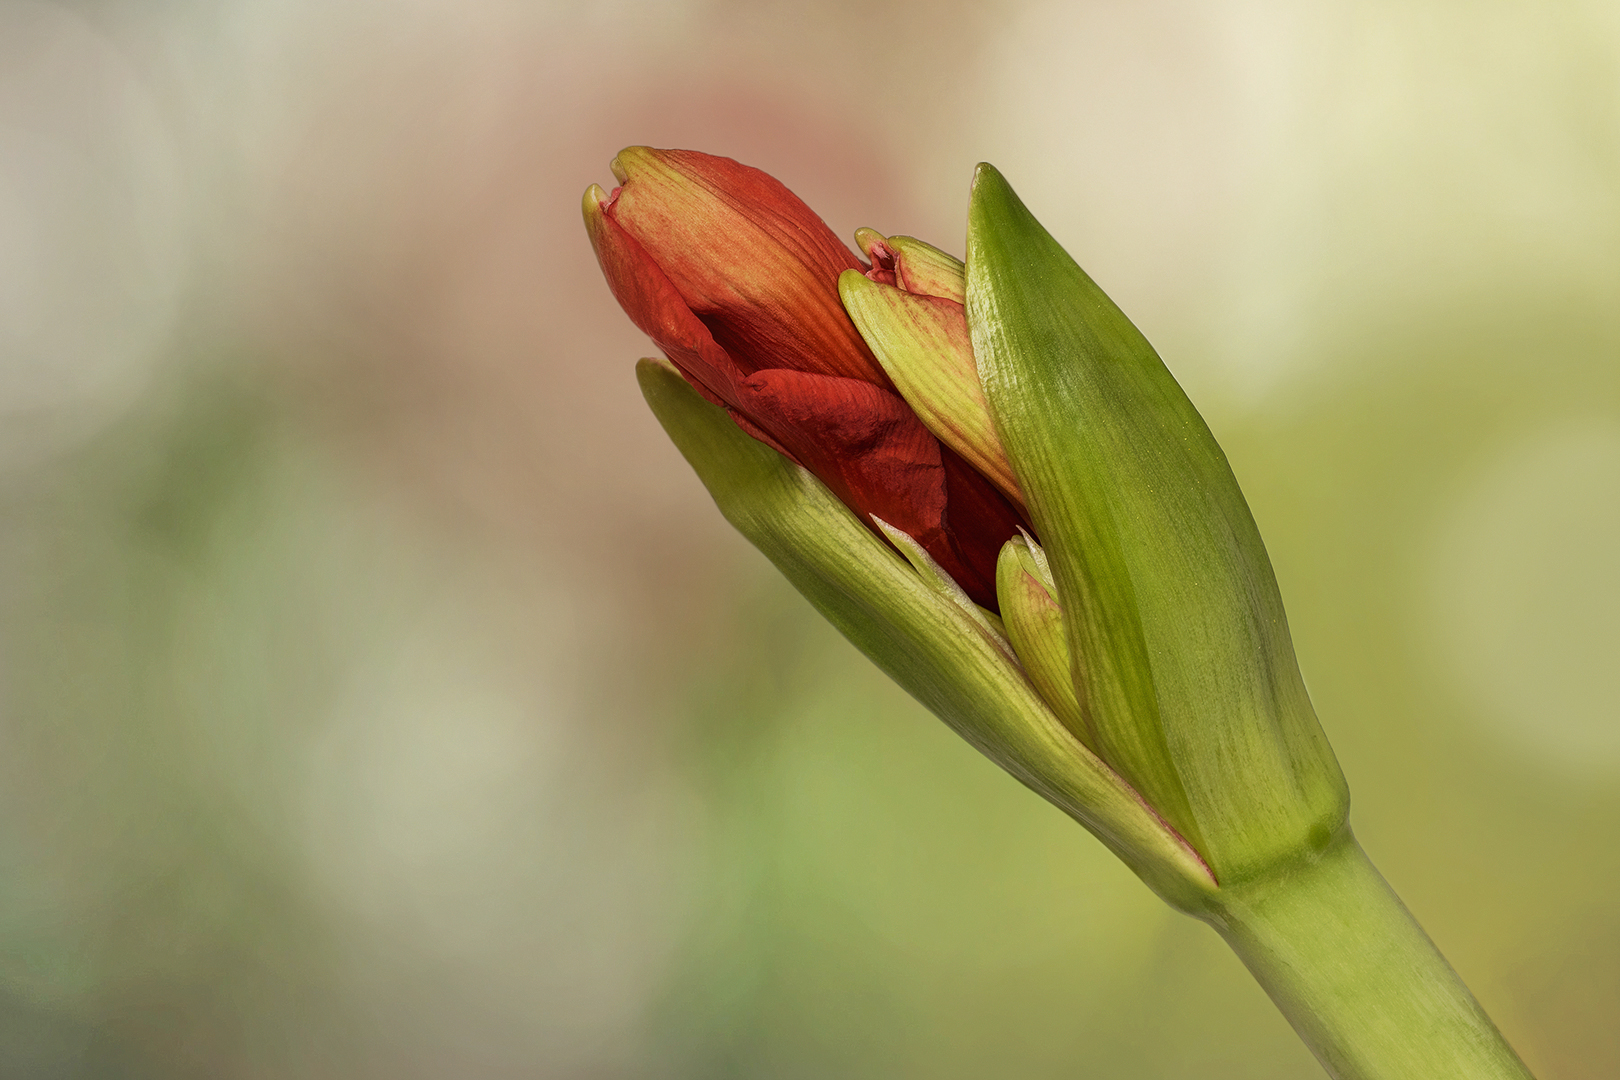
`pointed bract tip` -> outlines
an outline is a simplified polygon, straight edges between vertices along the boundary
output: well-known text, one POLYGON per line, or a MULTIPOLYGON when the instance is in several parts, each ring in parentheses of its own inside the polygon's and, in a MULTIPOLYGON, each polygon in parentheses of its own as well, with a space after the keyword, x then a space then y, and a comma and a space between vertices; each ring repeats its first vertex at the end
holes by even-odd
POLYGON ((973 244, 974 221, 984 214, 1001 215, 1012 209, 1023 209, 1023 203, 1003 174, 994 166, 986 162, 980 162, 976 167, 970 193, 970 211, 969 247, 973 244))
POLYGON ((1005 178, 995 166, 987 162, 979 162, 975 168, 971 188, 972 192, 977 192, 981 184, 987 183, 1008 186, 1005 178))
POLYGON ((1055 589, 1042 551, 1024 534, 1009 539, 1003 547, 998 564, 998 568, 1009 559, 1020 570, 1038 582, 1055 601, 1055 589))
POLYGON ((1026 554, 1033 569, 1029 570, 1055 598, 1057 590, 1045 549, 1026 531, 1020 526, 1020 536, 1012 539, 1021 544, 1021 552, 1026 554))
POLYGON ((637 360, 635 365, 638 376, 644 371, 670 374, 683 378, 673 363, 666 358, 657 356, 647 356, 637 360))

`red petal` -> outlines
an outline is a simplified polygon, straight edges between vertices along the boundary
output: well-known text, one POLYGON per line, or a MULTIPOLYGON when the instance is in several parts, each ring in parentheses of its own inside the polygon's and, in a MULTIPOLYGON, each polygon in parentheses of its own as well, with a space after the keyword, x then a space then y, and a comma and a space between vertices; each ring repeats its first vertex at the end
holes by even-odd
POLYGON ((956 580, 979 604, 1000 611, 995 596, 996 566, 1003 545, 1018 532, 1020 526, 1031 528, 1007 498, 981 474, 950 449, 941 445, 941 456, 947 491, 947 515, 944 525, 970 580, 958 575, 956 580))
POLYGON ((743 379, 744 409, 755 423, 784 445, 863 520, 873 512, 924 543, 943 538, 941 527, 945 506, 945 478, 940 465, 938 444, 900 397, 864 381, 784 370, 765 370, 743 379))
POLYGON ((735 405, 737 383, 744 373, 695 316, 663 271, 636 239, 620 227, 604 206, 586 205, 586 226, 603 273, 616 299, 638 328, 654 340, 692 383, 711 398, 735 405))
POLYGON ((627 179, 607 214, 643 245, 696 315, 745 371, 780 368, 856 378, 889 387, 889 381, 843 310, 835 284, 841 271, 866 267, 799 198, 768 174, 729 159, 693 152, 632 147, 615 159, 627 179))
POLYGON ((748 417, 734 408, 726 406, 728 413, 744 432, 775 450, 802 466, 805 464, 791 451, 782 445, 766 431, 761 428, 748 417))

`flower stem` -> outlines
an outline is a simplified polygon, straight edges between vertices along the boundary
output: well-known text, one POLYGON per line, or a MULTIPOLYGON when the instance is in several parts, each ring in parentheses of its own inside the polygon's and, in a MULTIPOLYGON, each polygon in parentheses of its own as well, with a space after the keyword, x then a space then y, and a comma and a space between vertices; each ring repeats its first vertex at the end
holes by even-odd
POLYGON ((1331 1076, 1345 1080, 1528 1080, 1532 1075, 1346 828, 1320 857, 1277 874, 1220 888, 1216 911, 1203 916, 1221 933, 1331 1076))

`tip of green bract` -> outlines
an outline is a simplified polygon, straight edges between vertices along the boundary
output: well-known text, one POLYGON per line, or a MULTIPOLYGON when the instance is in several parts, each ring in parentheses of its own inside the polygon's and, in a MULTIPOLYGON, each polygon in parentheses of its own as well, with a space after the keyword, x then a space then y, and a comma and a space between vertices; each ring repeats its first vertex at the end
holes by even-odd
POLYGON ((875 264, 881 259, 888 256, 886 242, 887 238, 877 230, 869 227, 861 227, 856 230, 854 235, 857 245, 862 253, 867 259, 875 264))
POLYGON ((636 368, 638 379, 654 378, 662 378, 666 376, 674 376, 685 381, 673 364, 668 359, 661 357, 643 357, 636 362, 636 368))
POLYGON ((1016 246, 1034 236, 1036 230, 1044 234, 1034 217, 1002 173, 990 163, 980 163, 975 170, 970 197, 968 239, 969 263, 974 262, 973 251, 988 236, 995 236, 999 241, 1016 246), (1014 233, 1029 234, 1015 240, 1014 233))

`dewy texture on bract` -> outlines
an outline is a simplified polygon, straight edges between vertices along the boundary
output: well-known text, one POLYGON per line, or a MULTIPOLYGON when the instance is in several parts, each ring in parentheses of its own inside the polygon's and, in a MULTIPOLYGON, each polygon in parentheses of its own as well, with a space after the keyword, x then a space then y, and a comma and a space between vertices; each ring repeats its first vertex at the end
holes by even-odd
POLYGON ((812 474, 742 432, 719 408, 707 402, 666 362, 648 359, 636 371, 648 404, 730 523, 766 555, 815 608, 892 679, 993 761, 1087 827, 1166 900, 1188 910, 1206 905, 1216 886, 1202 861, 1120 777, 1070 733, 1046 705, 1011 656, 994 623, 967 605, 924 564, 922 574, 867 528, 812 474))
POLYGON ((1345 825, 1349 795, 1299 675, 1276 582, 1257 529, 1225 457, 1204 422, 1146 340, 1028 211, 996 169, 980 165, 972 189, 967 250, 967 304, 974 349, 995 426, 1015 469, 1052 570, 1069 638, 1079 702, 1098 751, 1202 854, 1223 884, 1326 847, 1345 825))
POLYGON ((1001 546, 1021 525, 1020 513, 981 475, 932 435, 900 396, 842 308, 836 284, 841 273, 868 269, 801 200, 768 174, 725 158, 685 151, 631 147, 613 161, 621 186, 611 195, 592 184, 583 201, 585 223, 604 274, 621 306, 707 400, 724 407, 743 430, 812 471, 866 522, 875 515, 913 538, 981 605, 995 606, 994 567, 1001 546))

